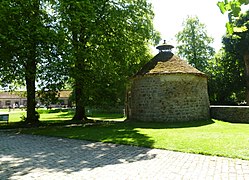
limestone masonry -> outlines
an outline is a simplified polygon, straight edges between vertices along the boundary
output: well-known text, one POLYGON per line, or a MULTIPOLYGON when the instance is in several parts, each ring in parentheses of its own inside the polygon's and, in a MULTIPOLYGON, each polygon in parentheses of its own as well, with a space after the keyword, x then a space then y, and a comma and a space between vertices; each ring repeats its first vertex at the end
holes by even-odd
POLYGON ((177 57, 169 51, 162 51, 149 62, 132 78, 130 94, 128 100, 129 120, 142 121, 165 122, 185 121, 202 120, 210 119, 209 108, 209 101, 207 89, 207 78, 204 74, 177 57))

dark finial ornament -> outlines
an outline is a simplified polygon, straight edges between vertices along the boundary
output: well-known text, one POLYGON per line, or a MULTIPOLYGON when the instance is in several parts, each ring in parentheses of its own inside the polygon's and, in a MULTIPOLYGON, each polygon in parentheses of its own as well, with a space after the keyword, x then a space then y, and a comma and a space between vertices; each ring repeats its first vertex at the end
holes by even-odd
POLYGON ((157 50, 158 48, 159 52, 170 51, 171 51, 172 47, 173 48, 175 47, 166 43, 166 41, 165 39, 163 44, 156 47, 157 50))

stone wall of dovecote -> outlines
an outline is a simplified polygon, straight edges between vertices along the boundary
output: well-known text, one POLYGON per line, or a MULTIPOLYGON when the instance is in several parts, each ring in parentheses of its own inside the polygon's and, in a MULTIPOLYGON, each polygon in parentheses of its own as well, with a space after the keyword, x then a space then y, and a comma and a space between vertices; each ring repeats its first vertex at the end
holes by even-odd
POLYGON ((207 78, 203 76, 199 76, 195 74, 164 74, 160 75, 156 75, 138 76, 132 79, 131 90, 130 96, 128 101, 129 113, 129 119, 137 121, 169 122, 183 121, 206 120, 210 118, 209 107, 209 101, 207 89, 207 78))

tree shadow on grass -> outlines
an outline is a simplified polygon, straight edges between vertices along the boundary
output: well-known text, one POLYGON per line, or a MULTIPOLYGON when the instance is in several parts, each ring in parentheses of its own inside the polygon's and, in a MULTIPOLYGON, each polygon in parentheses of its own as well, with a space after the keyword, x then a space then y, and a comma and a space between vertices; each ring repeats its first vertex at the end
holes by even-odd
MULTIPOLYGON (((90 141, 85 141, 73 139, 39 136, 27 135, 0 131, 0 177, 4 177, 5 179, 30 177, 33 173, 38 171, 40 175, 44 172, 63 173, 71 174, 88 170, 92 170, 96 168, 111 165, 129 163, 145 160, 150 160, 156 157, 156 154, 150 153, 150 149, 146 148, 120 145, 90 141)), ((132 142, 133 145, 145 143, 151 145, 155 142, 147 136, 140 133, 132 128, 128 128, 121 124, 117 127, 116 125, 112 125, 107 128, 103 125, 99 127, 88 126, 84 127, 61 127, 46 129, 42 129, 38 130, 42 135, 42 131, 46 131, 47 135, 55 133, 57 131, 59 135, 66 134, 69 138, 86 139, 94 140, 94 134, 98 136, 102 141, 109 142, 123 143, 132 142)))
MULTIPOLYGON (((111 113, 113 114, 107 113, 100 113, 96 114, 98 113, 91 114, 87 113, 87 115, 86 113, 87 117, 91 119, 92 118, 97 118, 105 120, 106 119, 119 119, 124 117, 124 115, 123 114, 119 114, 111 113)), ((67 111, 69 112, 65 112, 58 115, 58 117, 63 118, 68 118, 73 117, 73 116, 75 112, 73 111, 67 111)))

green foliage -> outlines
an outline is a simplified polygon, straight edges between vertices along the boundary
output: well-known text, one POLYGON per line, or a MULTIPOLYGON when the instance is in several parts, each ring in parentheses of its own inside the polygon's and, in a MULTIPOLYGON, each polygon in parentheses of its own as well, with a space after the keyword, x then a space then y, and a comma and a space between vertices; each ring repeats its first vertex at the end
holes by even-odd
POLYGON ((247 51, 249 51, 249 41, 248 43, 249 37, 249 29, 248 31, 249 25, 249 11, 246 12, 241 14, 233 24, 237 27, 244 25, 246 29, 247 30, 239 32, 235 32, 231 35, 229 35, 227 36, 231 39, 235 39, 234 40, 233 44, 234 42, 233 50, 238 52, 238 53, 242 55, 247 51))
POLYGON ((179 45, 177 47, 177 52, 181 57, 186 59, 192 65, 201 71, 206 72, 206 69, 208 65, 208 60, 209 60, 213 57, 214 53, 214 49, 210 45, 213 41, 213 39, 207 35, 206 29, 205 25, 200 22, 197 16, 193 17, 188 17, 183 23, 183 30, 177 33, 176 37, 179 45))
MULTIPOLYGON (((248 81, 248 71, 249 73, 248 64, 248 60, 246 55, 249 51, 249 35, 248 30, 244 31, 238 32, 233 32, 233 34, 228 34, 223 37, 223 41, 224 46, 220 53, 216 56, 212 66, 211 65, 209 69, 209 73, 211 77, 209 81, 209 85, 210 99, 213 104, 238 104, 245 101, 248 102, 248 88, 249 90, 248 81)), ((248 22, 249 16, 249 12, 240 15, 233 23, 234 27, 240 27, 245 25, 247 29, 249 26, 248 22)))
POLYGON ((229 21, 230 22, 226 23, 226 26, 228 34, 232 35, 235 32, 242 32, 247 30, 247 27, 243 24, 242 24, 239 26, 234 24, 234 23, 236 20, 241 14, 241 8, 243 5, 247 5, 249 4, 249 0, 223 0, 218 2, 217 5, 220 9, 221 13, 224 14, 227 12, 228 12, 228 15, 229 21))
MULTIPOLYGON (((217 81, 217 85, 221 84, 224 89, 223 93, 221 89, 216 91, 220 93, 220 97, 224 96, 232 102, 236 104, 244 101, 248 102, 248 94, 249 88, 248 83, 248 77, 249 71, 247 55, 249 51, 249 35, 248 30, 240 32, 233 32, 233 35, 227 34, 224 38, 223 36, 224 51, 219 63, 222 68, 222 71, 219 71, 220 76, 225 76, 222 79, 217 81)), ((249 27, 248 21, 249 17, 249 13, 248 12, 244 14, 241 14, 237 20, 233 22, 235 27, 241 26, 242 24, 247 26, 248 29, 249 27)))
POLYGON ((67 58, 71 64, 70 76, 72 77, 75 90, 76 99, 76 107, 78 100, 80 104, 97 105, 103 105, 107 104, 112 105, 120 104, 124 102, 126 84, 129 78, 146 62, 150 59, 150 55, 148 45, 158 40, 158 34, 153 28, 153 15, 151 4, 144 0, 138 1, 123 0, 117 1, 111 1, 101 0, 99 1, 88 0, 84 1, 60 1, 59 8, 59 13, 61 16, 61 25, 67 35, 67 40, 65 46, 66 49, 64 58, 67 58))
MULTIPOLYGON (((226 52, 225 49, 221 49, 215 56, 214 59, 210 60, 207 72, 209 76, 208 80, 209 96, 211 104, 237 105, 245 100, 245 82, 244 65, 242 57, 235 52, 226 52)), ((224 38, 223 42, 227 42, 227 46, 233 44, 224 38)))
POLYGON ((60 52, 58 46, 60 38, 60 32, 56 27, 56 20, 51 17, 47 8, 50 3, 46 0, 4 0, 0 2, 0 64, 1 62, 0 73, 1 85, 12 83, 16 85, 26 85, 27 91, 27 120, 31 123, 37 121, 35 113, 35 85, 36 81, 42 82, 39 85, 46 86, 53 84, 62 85, 63 76, 59 76, 63 71, 64 67, 62 63, 57 63, 62 60, 58 53, 60 52))
POLYGON ((76 109, 76 113, 83 114, 85 104, 102 104, 107 101, 110 104, 119 104, 124 101, 125 88, 129 77, 135 73, 142 65, 150 59, 150 55, 148 45, 156 42, 160 39, 158 33, 154 30, 152 21, 154 16, 151 4, 144 0, 137 1, 125 0, 109 1, 105 0, 93 1, 95 0, 73 1, 61 0, 57 1, 37 0, 1 0, 0 5, 0 77, 2 85, 12 83, 19 85, 26 85, 27 91, 27 119, 35 120, 35 95, 36 81, 43 91, 59 91, 67 80, 71 80, 75 91, 76 109))
POLYGON ((52 104, 56 104, 58 101, 59 96, 58 95, 58 91, 47 91, 41 90, 37 92, 37 95, 42 104, 43 104, 47 107, 48 107, 52 104))
MULTIPOLYGON (((59 37, 53 25, 53 19, 49 18, 48 14, 42 6, 46 2, 36 0, 30 1, 26 0, 22 1, 18 0, 12 2, 11 0, 4 0, 0 2, 0 42, 1 50, 0 48, 1 74, 1 84, 13 82, 24 85, 26 76, 31 76, 30 72, 38 75, 37 71, 41 72, 47 70, 47 65, 52 63, 55 58, 58 60, 58 56, 56 53, 55 40, 59 37), (29 69, 33 69, 33 71, 29 71, 29 69)), ((46 80, 43 76, 39 74, 40 80, 46 80)))

